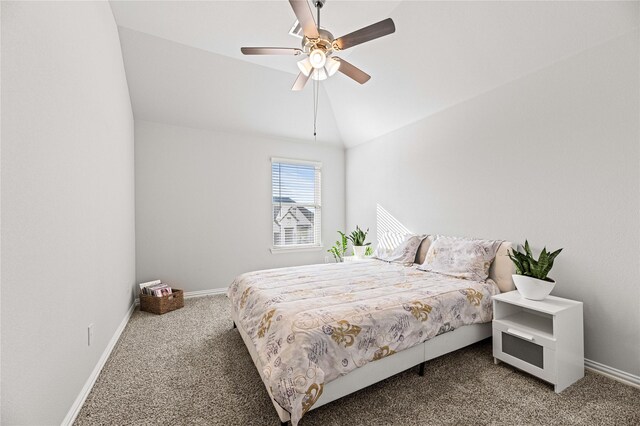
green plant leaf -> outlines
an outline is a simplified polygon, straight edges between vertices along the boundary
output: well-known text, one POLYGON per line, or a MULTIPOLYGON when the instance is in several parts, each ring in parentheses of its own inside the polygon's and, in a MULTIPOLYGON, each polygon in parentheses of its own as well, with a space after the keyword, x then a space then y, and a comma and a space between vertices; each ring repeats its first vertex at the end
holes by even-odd
POLYGON ((546 274, 548 270, 549 259, 548 254, 548 253, 545 246, 542 251, 539 257, 536 274, 536 278, 544 280, 546 278, 546 274))
POLYGON ((517 252, 512 251, 512 252, 508 254, 509 258, 511 259, 515 266, 516 272, 517 274, 522 275, 523 273, 523 268, 521 260, 517 257, 517 252))
POLYGON ((532 251, 531 253, 530 247, 528 241, 529 240, 525 240, 525 245, 524 247, 526 255, 530 258, 533 258, 532 251))
POLYGON ((555 259, 560 253, 563 249, 561 249, 563 248, 559 249, 550 254, 549 257, 550 262, 552 263, 555 259))

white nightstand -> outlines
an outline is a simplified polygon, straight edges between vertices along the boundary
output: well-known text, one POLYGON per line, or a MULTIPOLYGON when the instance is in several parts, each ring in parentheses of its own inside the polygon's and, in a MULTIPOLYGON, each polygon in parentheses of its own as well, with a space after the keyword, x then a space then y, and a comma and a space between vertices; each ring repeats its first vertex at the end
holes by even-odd
POLYGON ((503 361, 555 385, 555 392, 559 393, 584 376, 583 311, 582 302, 550 296, 541 301, 529 300, 522 297, 517 290, 493 296, 494 317, 493 324, 493 354, 495 362, 503 361))

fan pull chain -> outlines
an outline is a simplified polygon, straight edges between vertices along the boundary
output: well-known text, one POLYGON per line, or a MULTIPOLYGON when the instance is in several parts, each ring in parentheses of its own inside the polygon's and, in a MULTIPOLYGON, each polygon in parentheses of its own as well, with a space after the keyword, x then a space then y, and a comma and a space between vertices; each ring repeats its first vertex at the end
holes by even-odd
POLYGON ((317 115, 318 111, 319 91, 319 83, 320 83, 317 79, 312 82, 313 86, 314 106, 314 141, 318 142, 317 141, 317 115))

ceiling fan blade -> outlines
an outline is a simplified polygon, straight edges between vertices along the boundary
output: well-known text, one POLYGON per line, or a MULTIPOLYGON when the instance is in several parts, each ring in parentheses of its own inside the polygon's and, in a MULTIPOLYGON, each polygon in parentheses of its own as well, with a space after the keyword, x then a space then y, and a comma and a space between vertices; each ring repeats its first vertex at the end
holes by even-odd
POLYGON ((309 76, 305 76, 303 73, 299 73, 299 74, 293 85, 291 90, 294 91, 298 91, 302 90, 305 86, 309 78, 309 76))
POLYGON ((319 38, 319 35, 314 18, 307 0, 288 0, 303 30, 305 36, 309 38, 319 38))
POLYGON ((241 52, 246 55, 298 55, 302 53, 302 49, 292 48, 286 48, 264 47, 242 47, 241 52))
POLYGON ((334 47, 336 47, 340 50, 344 50, 362 43, 391 34, 395 32, 395 25, 391 17, 384 20, 360 29, 334 40, 334 47))
POLYGON ((334 56, 333 58, 340 62, 340 66, 337 70, 361 84, 365 83, 372 77, 366 73, 343 59, 334 56))

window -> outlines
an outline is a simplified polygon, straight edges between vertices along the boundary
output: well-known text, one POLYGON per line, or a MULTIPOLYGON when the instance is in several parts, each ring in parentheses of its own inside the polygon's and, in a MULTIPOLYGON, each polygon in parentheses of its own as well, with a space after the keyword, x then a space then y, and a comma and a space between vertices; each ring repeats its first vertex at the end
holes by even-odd
POLYGON ((272 163, 272 220, 273 249, 321 247, 321 164, 313 162, 279 159, 273 158, 272 163))

